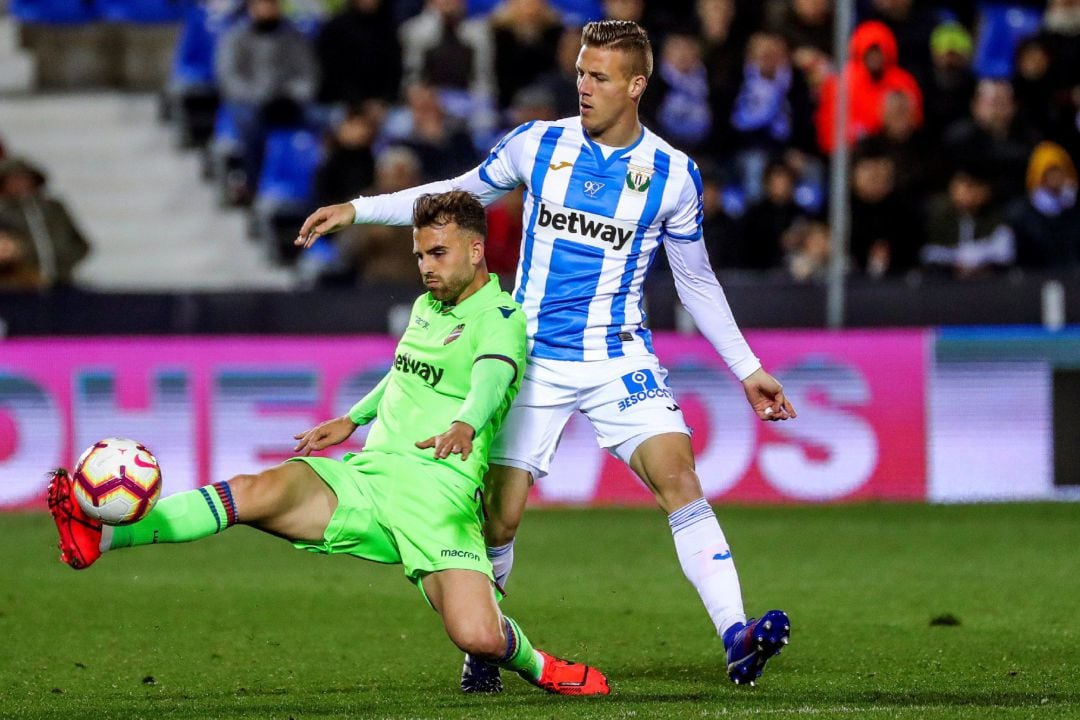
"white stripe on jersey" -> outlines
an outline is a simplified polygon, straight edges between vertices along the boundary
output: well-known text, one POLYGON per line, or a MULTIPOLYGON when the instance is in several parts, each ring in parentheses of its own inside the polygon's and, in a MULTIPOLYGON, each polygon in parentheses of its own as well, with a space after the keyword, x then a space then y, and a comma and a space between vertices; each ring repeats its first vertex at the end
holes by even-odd
POLYGON ((521 302, 527 316, 531 355, 560 360, 591 360, 652 352, 641 308, 643 279, 667 228, 683 242, 701 239, 699 181, 696 168, 687 157, 647 130, 630 148, 617 149, 606 158, 585 134, 577 117, 555 122, 536 122, 518 129, 496 148, 479 170, 484 181, 501 188, 524 182, 528 191, 523 212, 524 235, 515 296, 521 302))

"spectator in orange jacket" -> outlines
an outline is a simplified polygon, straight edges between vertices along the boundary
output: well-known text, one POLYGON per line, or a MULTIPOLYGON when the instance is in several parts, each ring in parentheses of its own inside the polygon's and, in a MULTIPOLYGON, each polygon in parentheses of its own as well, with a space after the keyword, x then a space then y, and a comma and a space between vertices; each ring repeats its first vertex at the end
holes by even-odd
MULTIPOLYGON (((923 118, 922 94, 914 76, 897 66, 898 52, 895 37, 886 25, 878 21, 869 21, 860 24, 853 33, 849 47, 850 57, 842 75, 848 89, 848 122, 846 134, 849 145, 864 136, 877 133, 881 129, 885 98, 892 92, 899 91, 910 97, 915 112, 917 124, 921 126, 923 118)), ((821 91, 820 103, 815 120, 819 145, 827 154, 834 150, 834 125, 837 83, 837 74, 826 79, 821 91)))

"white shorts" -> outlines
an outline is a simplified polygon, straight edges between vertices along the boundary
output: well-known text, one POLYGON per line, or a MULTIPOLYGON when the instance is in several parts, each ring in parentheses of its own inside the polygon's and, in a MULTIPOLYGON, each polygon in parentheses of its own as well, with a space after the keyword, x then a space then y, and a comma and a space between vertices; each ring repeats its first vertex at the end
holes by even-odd
POLYGON ((690 431, 667 383, 667 373, 652 354, 595 361, 560 361, 529 358, 521 388, 492 445, 489 463, 519 468, 532 472, 534 479, 547 474, 566 423, 575 411, 582 412, 591 422, 599 444, 628 464, 634 451, 644 440, 656 435, 674 432, 690 435, 690 431))

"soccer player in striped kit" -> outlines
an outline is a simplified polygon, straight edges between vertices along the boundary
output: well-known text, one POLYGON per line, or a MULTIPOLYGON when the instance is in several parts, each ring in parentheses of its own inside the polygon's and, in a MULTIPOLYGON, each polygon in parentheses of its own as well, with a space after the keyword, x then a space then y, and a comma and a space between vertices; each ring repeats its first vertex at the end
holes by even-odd
MULTIPOLYGON (((763 369, 738 329, 702 243, 702 183, 696 163, 639 123, 638 105, 652 71, 652 51, 646 32, 633 21, 605 21, 586 24, 577 63, 580 116, 556 121, 524 123, 501 140, 481 165, 462 176, 395 193, 319 208, 303 224, 295 243, 308 248, 319 236, 355 223, 408 224, 413 198, 422 193, 464 188, 488 204, 523 183, 525 191, 521 261, 517 272, 515 298, 526 312, 529 356, 523 387, 493 444, 486 481, 489 517, 485 532, 498 583, 505 585, 513 560, 513 541, 533 480, 546 474, 563 428, 573 411, 583 411, 593 424, 599 444, 627 463, 653 493, 668 517, 682 570, 696 589, 725 647, 728 676, 736 683, 754 683, 766 664, 789 640, 789 619, 781 609, 747 621, 730 547, 700 487, 686 423, 666 384, 666 373, 655 356, 641 306, 643 280, 658 247, 664 239, 679 296, 700 329, 739 380, 758 417, 769 422, 796 417, 780 383, 763 369)), ((467 657, 462 679, 464 691, 500 691, 498 669, 467 657)))

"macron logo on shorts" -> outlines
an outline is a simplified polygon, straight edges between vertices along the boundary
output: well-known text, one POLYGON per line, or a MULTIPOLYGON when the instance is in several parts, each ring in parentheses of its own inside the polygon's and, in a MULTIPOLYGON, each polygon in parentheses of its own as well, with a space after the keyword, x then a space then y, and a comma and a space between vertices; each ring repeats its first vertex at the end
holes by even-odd
POLYGON ((444 549, 440 552, 442 557, 459 558, 464 558, 475 562, 479 562, 481 558, 477 553, 456 549, 444 549))
POLYGON ((619 401, 618 406, 620 412, 639 403, 652 398, 672 398, 672 391, 667 388, 661 388, 653 372, 647 369, 641 369, 622 376, 622 380, 629 394, 626 398, 619 401))

